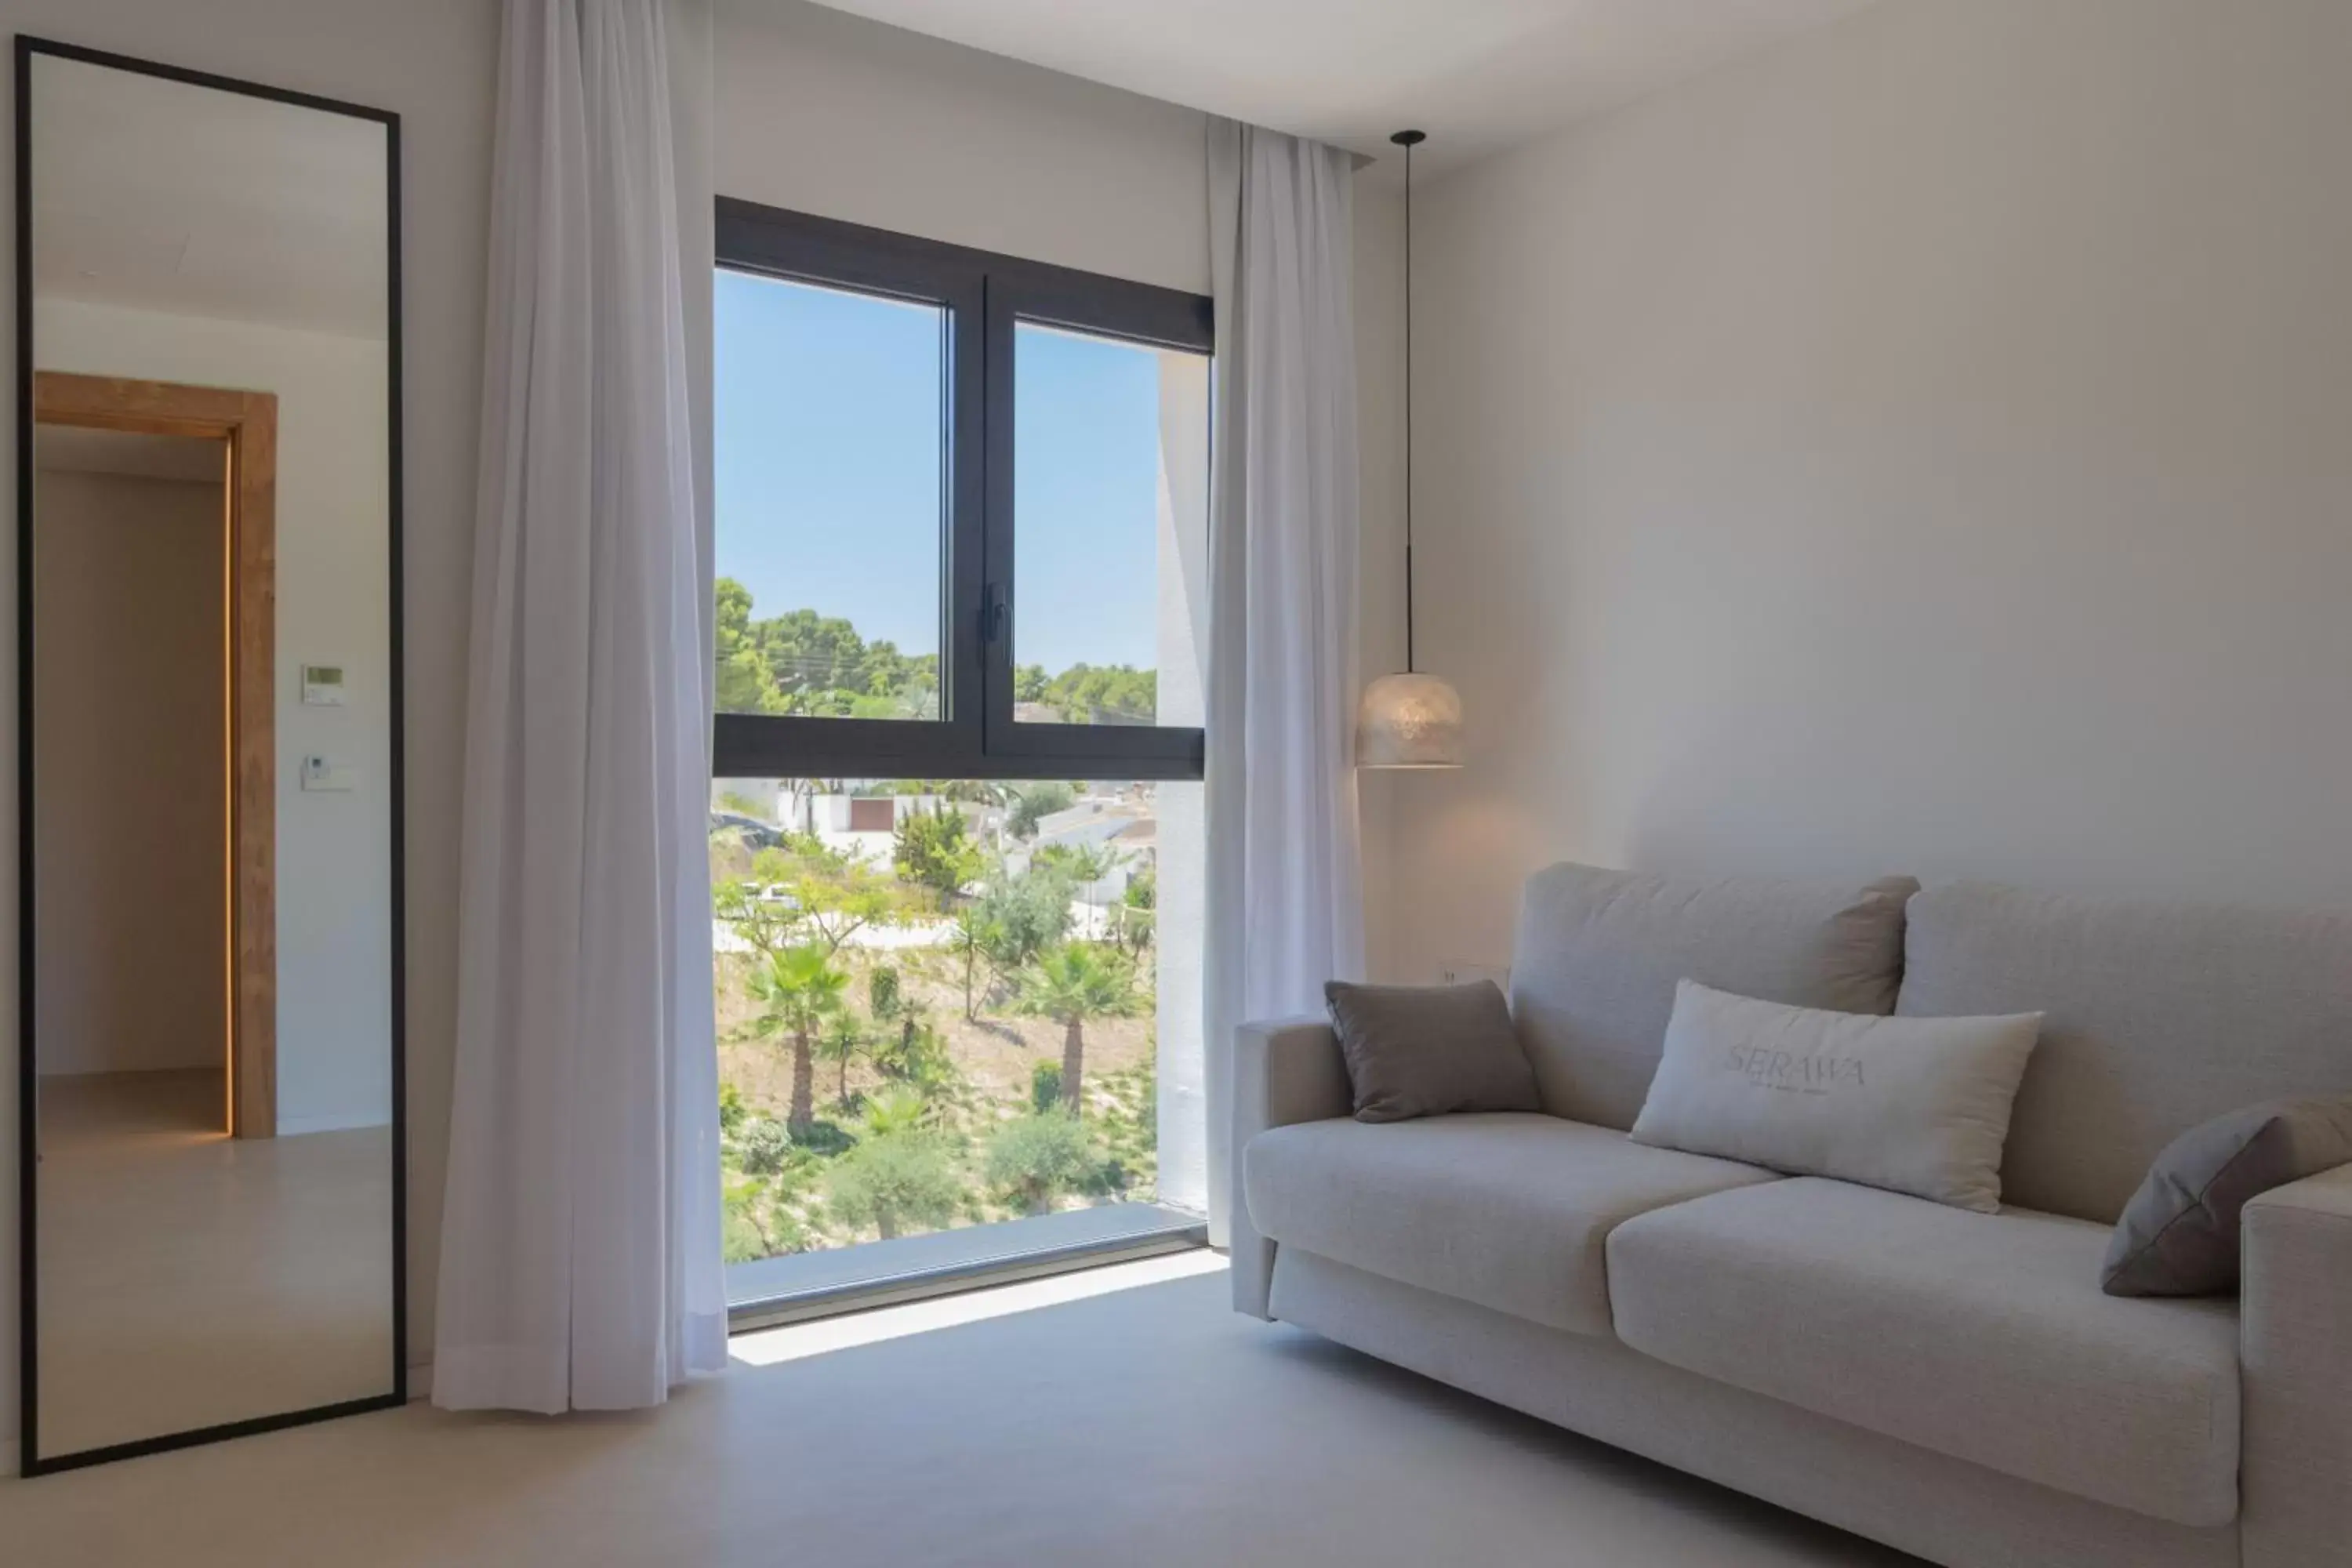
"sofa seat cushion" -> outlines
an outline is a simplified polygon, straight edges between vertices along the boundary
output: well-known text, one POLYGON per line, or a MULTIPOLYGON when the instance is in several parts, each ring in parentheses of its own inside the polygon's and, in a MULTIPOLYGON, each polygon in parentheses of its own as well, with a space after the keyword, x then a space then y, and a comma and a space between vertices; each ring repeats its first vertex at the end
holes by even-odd
POLYGON ((1608 1238, 1608 1275, 1617 1332, 1626 1344, 1671 1364, 1878 1433, 2083 1497, 2191 1527, 2220 1527, 2236 1517, 2240 1417, 2237 1315, 2232 1302, 2116 1299, 2100 1289, 2106 1226, 2015 1209, 1988 1215, 1828 1179, 1797 1178, 1766 1187, 1723 1193, 1631 1218, 1608 1238))
POLYGON ((1252 1223, 1267 1237, 1358 1268, 1569 1331, 1607 1335, 1611 1319, 1603 1247, 1612 1227, 1649 1209, 1745 1184, 1780 1180, 1773 1173, 1738 1163, 1632 1144, 1622 1132, 1534 1113, 1486 1113, 1375 1124, 1333 1120, 1278 1127, 1257 1134, 1244 1151, 1244 1195, 1252 1223))

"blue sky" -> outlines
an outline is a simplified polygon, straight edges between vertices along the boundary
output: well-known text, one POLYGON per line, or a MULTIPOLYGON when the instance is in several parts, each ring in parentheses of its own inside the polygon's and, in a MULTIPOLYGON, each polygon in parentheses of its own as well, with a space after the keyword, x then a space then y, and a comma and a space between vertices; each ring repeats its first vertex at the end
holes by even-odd
MULTIPOLYGON (((751 589, 755 618, 805 606, 848 618, 868 640, 890 639, 907 653, 938 652, 942 460, 939 438, 942 345, 938 310, 720 270, 715 300, 717 571, 751 589)), ((1016 659, 1056 673, 1076 663, 1155 663, 1158 377, 1153 350, 1025 327, 1016 332, 1016 659)))

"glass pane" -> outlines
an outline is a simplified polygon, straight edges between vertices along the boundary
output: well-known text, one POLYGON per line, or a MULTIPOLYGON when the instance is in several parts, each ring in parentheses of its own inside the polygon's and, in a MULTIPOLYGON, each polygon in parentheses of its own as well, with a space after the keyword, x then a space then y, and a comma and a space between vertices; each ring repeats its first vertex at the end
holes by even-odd
POLYGON ((710 838, 730 1297, 741 1301, 920 1270, 975 1256, 1156 1226, 1206 1205, 1201 1018, 1202 786, 1196 783, 719 780, 713 784, 710 838))
POLYGON ((715 290, 715 468, 718 711, 919 721, 940 719, 943 570, 943 309, 719 269, 715 290))
POLYGON ((1015 329, 1014 717, 1018 721, 1198 726, 1202 721, 1201 658, 1205 652, 1209 358, 1024 322, 1015 329))

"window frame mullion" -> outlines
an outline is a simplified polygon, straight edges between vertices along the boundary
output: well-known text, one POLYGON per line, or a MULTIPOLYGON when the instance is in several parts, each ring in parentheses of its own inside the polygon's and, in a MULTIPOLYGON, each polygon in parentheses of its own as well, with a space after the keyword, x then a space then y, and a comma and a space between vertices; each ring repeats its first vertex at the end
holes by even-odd
POLYGON ((937 305, 944 310, 942 557, 940 721, 908 721, 719 713, 713 721, 713 777, 1198 779, 1203 775, 1203 734, 1198 728, 1013 722, 1013 616, 1017 615, 1013 503, 1014 324, 1023 320, 1205 354, 1213 344, 1211 301, 1198 296, 722 197, 716 206, 716 260, 721 268, 937 305), (1003 595, 1003 629, 990 639, 982 621, 992 590, 1003 595))

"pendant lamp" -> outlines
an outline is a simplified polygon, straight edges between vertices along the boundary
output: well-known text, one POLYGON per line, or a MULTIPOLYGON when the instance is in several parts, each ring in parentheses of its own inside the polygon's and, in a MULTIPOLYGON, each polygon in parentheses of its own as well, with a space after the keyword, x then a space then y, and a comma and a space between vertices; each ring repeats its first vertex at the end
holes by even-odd
POLYGON ((1412 457, 1412 272, 1411 160, 1412 147, 1427 139, 1420 130, 1396 132, 1390 141, 1405 149, 1405 587, 1406 671, 1381 676, 1368 685, 1360 699, 1356 729, 1356 765, 1369 769, 1456 769, 1463 764, 1463 712, 1461 700, 1452 684, 1440 677, 1418 671, 1414 661, 1412 457))

